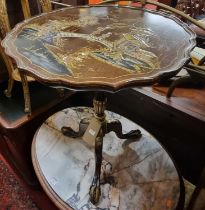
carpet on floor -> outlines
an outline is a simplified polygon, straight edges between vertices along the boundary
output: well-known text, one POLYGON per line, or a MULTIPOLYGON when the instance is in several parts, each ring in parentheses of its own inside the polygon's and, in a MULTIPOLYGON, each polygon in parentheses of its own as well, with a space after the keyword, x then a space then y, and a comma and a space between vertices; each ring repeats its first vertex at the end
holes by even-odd
POLYGON ((35 190, 32 189, 24 183, 15 173, 8 163, 3 157, 0 152, 0 210, 57 210, 57 209, 54 205, 44 193, 42 190, 43 189, 35 190))
MULTIPOLYGON (((38 190, 34 190, 28 187, 16 174, 8 163, 3 157, 0 152, 0 210, 57 210, 57 209, 47 196, 45 194, 42 189, 38 190)), ((185 207, 186 207, 192 194, 195 187, 190 183, 185 180, 184 179, 186 191, 186 198, 185 207)))
POLYGON ((0 154, 0 209, 3 210, 29 210, 27 209, 35 210, 39 210, 39 209, 35 203, 31 199, 29 195, 24 189, 16 178, 14 174, 2 156, 0 154))

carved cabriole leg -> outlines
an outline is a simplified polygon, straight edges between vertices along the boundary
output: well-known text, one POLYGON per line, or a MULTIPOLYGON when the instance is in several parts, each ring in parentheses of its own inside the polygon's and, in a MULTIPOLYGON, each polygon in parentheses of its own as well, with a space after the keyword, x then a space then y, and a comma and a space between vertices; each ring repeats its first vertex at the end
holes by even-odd
POLYGON ((21 4, 23 12, 24 18, 27 19, 31 17, 30 10, 30 8, 28 0, 21 0, 21 4))
POLYGON ((82 119, 80 122, 79 127, 79 131, 77 132, 72 129, 73 128, 63 126, 61 129, 61 131, 64 135, 69 137, 74 138, 82 137, 84 134, 89 124, 89 123, 86 119, 82 119))
MULTIPOLYGON (((84 134, 89 124, 89 123, 86 119, 82 119, 80 122, 79 127, 79 131, 75 131, 70 127, 64 126, 61 128, 61 132, 66 136, 73 138, 75 138, 82 137, 84 134)), ((93 101, 94 108, 95 112, 95 117, 97 120, 104 121, 105 117, 105 114, 104 114, 106 102, 105 98, 102 98, 103 97, 105 96, 99 96, 104 100, 102 100, 98 101, 98 99, 97 97, 96 99, 97 95, 93 101)))
POLYGON ((118 138, 123 139, 136 139, 140 137, 141 137, 141 131, 139 130, 132 130, 129 132, 125 134, 122 133, 122 125, 120 121, 119 120, 115 120, 115 121, 110 122, 106 124, 106 133, 108 133, 112 131, 116 134, 118 138))
POLYGON ((20 72, 20 74, 22 85, 24 95, 25 109, 24 109, 27 114, 28 112, 29 116, 31 113, 31 109, 30 96, 29 88, 27 78, 25 74, 20 71, 19 74, 20 72))
POLYGON ((90 196, 90 200, 93 204, 97 204, 99 201, 101 195, 100 182, 101 169, 102 159, 103 139, 104 136, 106 132, 106 122, 105 117, 106 99, 104 95, 104 93, 97 93, 94 100, 93 99, 94 111, 94 116, 99 122, 100 120, 101 128, 95 140, 95 163, 96 167, 95 168, 95 172, 91 187, 90 188, 90 193, 89 191, 90 196))
POLYGON ((52 11, 52 7, 51 2, 50 0, 39 0, 40 5, 41 5, 43 13, 44 12, 48 12, 52 11))
MULTIPOLYGON (((6 96, 7 97, 11 97, 11 92, 13 88, 14 82, 14 80, 12 76, 12 72, 14 71, 14 67, 12 63, 10 58, 5 54, 4 50, 0 44, 0 54, 2 57, 6 65, 9 77, 8 83, 8 87, 7 90, 4 91, 4 92, 6 96)), ((1 43, 1 38, 0 41, 1 43)))
POLYGON ((5 37, 7 32, 10 31, 11 27, 10 26, 9 19, 7 11, 7 7, 6 0, 0 0, 0 30, 1 36, 5 37))
POLYGON ((11 97, 11 93, 14 85, 14 81, 12 77, 10 75, 9 77, 8 83, 8 87, 4 92, 4 93, 6 96, 6 97, 10 98, 11 97))
POLYGON ((99 201, 101 195, 100 182, 101 169, 102 161, 102 157, 103 141, 104 133, 103 135, 103 130, 102 127, 98 135, 95 140, 95 166, 96 164, 95 172, 91 187, 90 188, 89 195, 90 193, 90 200, 93 204, 97 204, 99 201))

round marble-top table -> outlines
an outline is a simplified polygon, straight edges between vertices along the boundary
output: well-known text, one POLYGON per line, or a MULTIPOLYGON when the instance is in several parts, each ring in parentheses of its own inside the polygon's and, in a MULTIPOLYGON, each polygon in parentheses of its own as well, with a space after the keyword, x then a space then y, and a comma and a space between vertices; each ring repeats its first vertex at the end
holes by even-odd
POLYGON ((64 125, 72 127, 76 132, 79 128, 79 123, 83 118, 86 122, 93 117, 93 109, 85 107, 75 107, 66 109, 56 113, 47 119, 37 132, 34 138, 32 146, 32 160, 38 178, 45 191, 58 208, 64 210, 72 209, 77 210, 92 210, 96 209, 103 210, 174 210, 179 207, 179 202, 182 197, 180 179, 176 169, 171 159, 167 153, 153 136, 133 122, 113 112, 106 111, 106 117, 108 121, 115 119, 121 121, 124 133, 132 129, 141 129, 142 136, 134 140, 121 139, 117 138, 114 132, 106 134, 103 141, 103 158, 100 182, 101 182, 101 195, 99 203, 94 206, 89 199, 89 189, 91 185, 95 170, 95 166, 94 147, 88 144, 80 138, 73 139, 62 134, 61 129, 64 125))

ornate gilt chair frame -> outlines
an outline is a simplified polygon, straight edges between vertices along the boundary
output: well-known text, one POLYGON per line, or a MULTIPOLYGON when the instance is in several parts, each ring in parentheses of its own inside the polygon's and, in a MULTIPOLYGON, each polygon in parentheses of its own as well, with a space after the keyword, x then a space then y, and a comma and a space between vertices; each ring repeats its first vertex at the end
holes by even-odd
POLYGON ((47 0, 38 0, 42 9, 42 11, 43 13, 52 11, 53 7, 52 9, 52 5, 56 6, 65 7, 70 7, 71 5, 63 3, 57 1, 47 0))
MULTIPOLYGON (((22 83, 23 90, 24 94, 25 106, 25 112, 29 112, 31 111, 30 106, 30 97, 28 85, 28 81, 26 76, 21 73, 19 75, 19 72, 12 60, 5 54, 4 50, 1 45, 0 48, 0 54, 2 57, 6 65, 8 72, 9 76, 8 87, 6 91, 5 89, 5 94, 8 98, 9 97, 11 96, 11 92, 13 88, 14 83, 15 79, 17 81, 21 81, 22 83)), ((10 26, 9 19, 8 15, 7 10, 6 0, 0 0, 0 20, 1 34, 1 38, 3 38, 5 37, 7 32, 9 32, 11 28, 10 26)), ((30 16, 30 12, 28 2, 28 0, 21 0, 22 10, 23 10, 24 18, 29 18, 30 16)), ((31 81, 34 79, 29 78, 29 81, 31 81)))
MULTIPOLYGON (((10 57, 6 55, 2 46, 0 44, 0 54, 4 61, 6 65, 8 72, 9 77, 7 90, 5 90, 5 94, 7 97, 11 97, 11 92, 13 88, 14 84, 14 81, 18 81, 22 82, 22 86, 24 95, 24 99, 25 107, 24 109, 26 113, 31 113, 31 106, 29 89, 28 82, 33 81, 34 81, 34 79, 30 77, 28 77, 17 69, 17 68, 10 57)), ((11 30, 9 19, 7 11, 7 7, 6 0, 0 0, 0 33, 1 37, 0 38, 0 42, 2 41, 1 39, 5 37, 7 32, 11 30)), ((39 0, 39 2, 43 12, 50 12, 52 9, 52 3, 54 4, 58 4, 58 2, 54 2, 49 0, 39 0)), ((26 19, 31 17, 29 4, 28 0, 21 0, 21 4, 24 17, 26 19)), ((71 6, 69 5, 63 5, 59 4, 62 6, 71 6)))

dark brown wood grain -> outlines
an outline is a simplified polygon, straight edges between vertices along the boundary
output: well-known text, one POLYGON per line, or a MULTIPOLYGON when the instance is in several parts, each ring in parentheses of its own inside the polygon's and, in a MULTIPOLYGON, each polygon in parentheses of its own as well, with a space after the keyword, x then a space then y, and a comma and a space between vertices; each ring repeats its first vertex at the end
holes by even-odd
POLYGON ((139 124, 144 128, 151 132, 167 149, 175 161, 180 171, 184 177, 193 183, 196 183, 199 178, 205 162, 204 152, 205 148, 205 141, 204 143, 205 135, 204 131, 205 125, 205 99, 204 95, 205 89, 185 88, 177 88, 174 92, 174 96, 169 99, 166 99, 166 92, 169 87, 145 87, 122 91, 115 95, 111 95, 108 100, 110 104, 110 109, 114 110, 128 117, 139 124))
POLYGON ((156 85, 152 87, 147 87, 141 88, 138 90, 142 93, 152 97, 154 99, 161 102, 166 104, 174 109, 175 109, 188 114, 193 117, 205 122, 205 88, 202 89, 198 88, 197 90, 197 88, 193 90, 192 88, 177 88, 174 92, 172 97, 171 98, 167 98, 165 97, 168 90, 168 87, 156 85))

